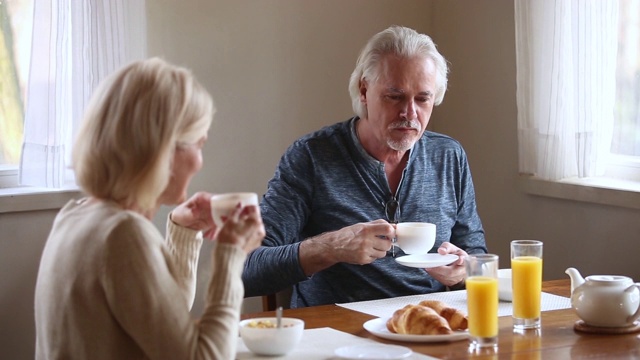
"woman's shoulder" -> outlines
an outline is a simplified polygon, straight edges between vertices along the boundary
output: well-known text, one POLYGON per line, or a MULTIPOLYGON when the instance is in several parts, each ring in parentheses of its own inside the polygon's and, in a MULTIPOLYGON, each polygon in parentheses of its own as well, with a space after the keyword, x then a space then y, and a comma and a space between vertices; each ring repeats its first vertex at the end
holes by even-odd
POLYGON ((69 226, 85 227, 85 232, 93 232, 93 238, 96 242, 102 240, 106 245, 114 242, 124 246, 137 241, 149 242, 156 239, 162 243, 162 237, 153 223, 142 215, 134 211, 124 209, 113 202, 97 200, 80 199, 82 200, 71 200, 61 211, 60 216, 63 221, 67 222, 69 226))

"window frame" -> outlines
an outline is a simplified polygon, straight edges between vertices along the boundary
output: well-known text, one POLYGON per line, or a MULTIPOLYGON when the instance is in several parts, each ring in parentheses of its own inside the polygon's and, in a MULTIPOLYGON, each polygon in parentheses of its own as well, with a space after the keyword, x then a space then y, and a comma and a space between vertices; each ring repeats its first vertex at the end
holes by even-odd
POLYGON ((58 210, 64 206, 67 202, 73 199, 77 199, 84 196, 82 192, 76 188, 59 189, 55 189, 32 187, 18 187, 12 188, 0 189, 0 214, 7 213, 13 213, 29 211, 54 210, 58 210))
POLYGON ((17 165, 0 164, 0 190, 19 187, 18 180, 18 174, 19 170, 17 165))
POLYGON ((640 182, 640 156, 621 155, 611 154, 603 178, 608 178, 616 180, 623 180, 635 182, 640 182))
POLYGON ((529 175, 520 175, 519 182, 520 189, 527 194, 559 199, 577 201, 595 204, 613 206, 624 208, 640 210, 640 182, 636 182, 602 177, 598 178, 568 179, 553 181, 540 179, 529 175))

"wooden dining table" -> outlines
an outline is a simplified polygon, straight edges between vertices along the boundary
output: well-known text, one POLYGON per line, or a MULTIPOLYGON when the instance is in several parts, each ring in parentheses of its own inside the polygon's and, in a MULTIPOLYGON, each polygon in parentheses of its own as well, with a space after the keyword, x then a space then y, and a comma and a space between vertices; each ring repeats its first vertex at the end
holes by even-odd
MULTIPOLYGON (((513 328, 511 315, 499 317, 499 337, 497 349, 478 353, 470 350, 468 340, 464 340, 440 343, 397 342, 376 337, 363 328, 363 323, 376 317, 367 314, 345 308, 334 304, 294 309, 284 309, 283 316, 299 318, 305 320, 305 329, 328 327, 361 337, 372 339, 381 343, 402 345, 410 348, 415 352, 443 359, 465 359, 470 358, 495 359, 640 359, 640 332, 617 334, 608 334, 581 332, 574 329, 574 325, 579 319, 573 309, 545 311, 541 313, 541 325, 540 329, 516 332, 513 328)), ((542 287, 543 292, 566 297, 570 296, 570 280, 558 280, 544 281, 542 287)), ((273 316, 273 312, 245 313, 242 319, 264 316, 273 316)))

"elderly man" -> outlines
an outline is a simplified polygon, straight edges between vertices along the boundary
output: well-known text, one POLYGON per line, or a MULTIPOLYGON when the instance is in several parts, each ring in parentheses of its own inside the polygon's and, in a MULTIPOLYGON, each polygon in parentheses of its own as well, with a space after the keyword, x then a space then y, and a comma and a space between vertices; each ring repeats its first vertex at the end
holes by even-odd
POLYGON ((356 116, 303 137, 294 142, 283 155, 261 204, 261 212, 267 234, 260 248, 251 253, 246 263, 243 275, 246 297, 269 294, 293 286, 291 308, 366 300, 442 291, 464 287, 465 274, 463 257, 468 254, 487 252, 482 225, 477 212, 473 183, 465 152, 457 140, 426 130, 434 105, 441 104, 447 85, 447 63, 428 36, 403 27, 393 26, 373 36, 361 53, 351 77, 349 88, 356 116), (460 258, 449 265, 421 268, 405 267, 393 257, 406 255, 392 246, 396 222, 429 222, 437 225, 436 243, 432 251, 442 254, 455 254, 460 258))

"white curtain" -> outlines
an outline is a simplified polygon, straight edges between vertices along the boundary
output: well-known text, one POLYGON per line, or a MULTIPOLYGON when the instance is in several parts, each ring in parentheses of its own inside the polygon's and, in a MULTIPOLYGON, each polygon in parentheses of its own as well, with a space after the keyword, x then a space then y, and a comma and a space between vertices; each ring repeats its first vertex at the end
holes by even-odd
POLYGON ((93 90, 105 76, 128 62, 146 57, 146 17, 144 0, 34 0, 34 23, 31 60, 25 117, 25 124, 19 180, 21 185, 41 186, 51 188, 74 186, 73 174, 69 166, 71 147, 77 126, 82 118, 84 108, 93 90))
POLYGON ((602 175, 607 155, 610 151, 615 98, 615 80, 618 33, 618 0, 515 0, 518 130, 520 173, 547 180, 602 175))

